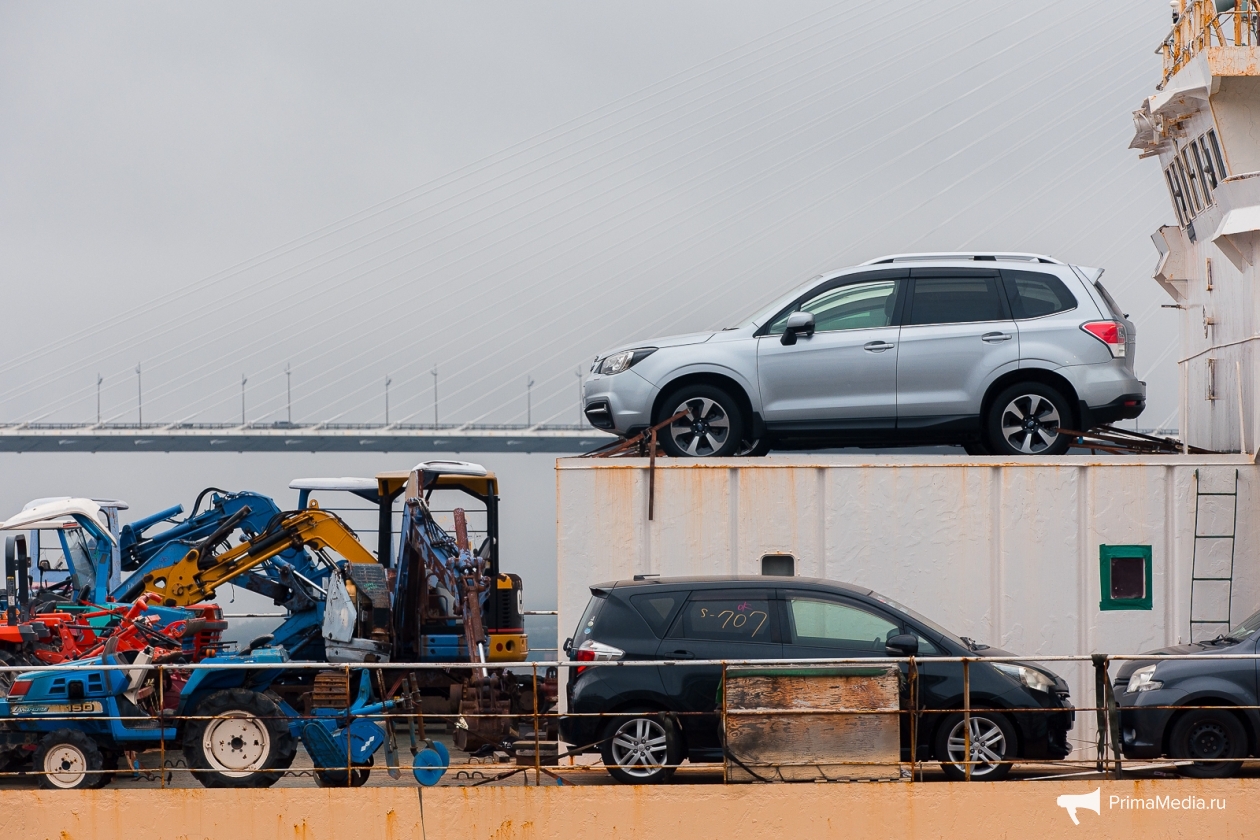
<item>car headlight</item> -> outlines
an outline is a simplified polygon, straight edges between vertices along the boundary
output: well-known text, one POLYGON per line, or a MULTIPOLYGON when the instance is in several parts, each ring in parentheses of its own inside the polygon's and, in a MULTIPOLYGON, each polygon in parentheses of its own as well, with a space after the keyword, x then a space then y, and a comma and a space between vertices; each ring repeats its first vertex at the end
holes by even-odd
POLYGON ((1134 671, 1131 675, 1125 693, 1134 693, 1158 689, 1162 688, 1162 682, 1153 679, 1157 665, 1149 665, 1134 671))
POLYGON ((996 669, 1019 681, 1026 687, 1032 690, 1050 693, 1055 685, 1053 679, 1039 670, 1012 663, 992 663, 996 669))
POLYGON ((609 355, 597 363, 597 373, 605 375, 613 375, 628 369, 656 351, 657 348, 647 347, 617 352, 609 355))

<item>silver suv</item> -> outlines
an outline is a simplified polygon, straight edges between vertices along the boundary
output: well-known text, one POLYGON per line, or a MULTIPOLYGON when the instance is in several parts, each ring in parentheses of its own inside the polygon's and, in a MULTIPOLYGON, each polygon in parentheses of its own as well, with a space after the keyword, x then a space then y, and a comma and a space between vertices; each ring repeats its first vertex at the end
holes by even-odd
POLYGON ((1066 452, 1071 438, 1059 429, 1084 431, 1098 425, 1136 417, 1144 410, 1146 386, 1133 372, 1135 328, 1098 281, 1103 270, 1073 266, 1041 255, 1004 253, 890 255, 818 277, 732 328, 625 345, 597 358, 584 390, 584 414, 594 426, 626 437, 680 414, 659 436, 664 450, 674 456, 709 457, 764 453, 769 450, 859 446, 962 444, 970 454, 1051 455, 1066 452))

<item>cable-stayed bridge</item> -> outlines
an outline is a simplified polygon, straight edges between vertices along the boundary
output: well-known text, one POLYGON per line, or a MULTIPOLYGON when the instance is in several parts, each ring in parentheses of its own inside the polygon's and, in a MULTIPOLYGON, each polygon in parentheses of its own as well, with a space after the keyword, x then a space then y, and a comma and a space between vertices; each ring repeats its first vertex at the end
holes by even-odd
POLYGON ((590 451, 613 441, 613 437, 585 425, 431 425, 338 424, 183 424, 102 424, 74 425, 52 424, 16 424, 0 426, 0 452, 446 452, 513 452, 578 453, 590 451))

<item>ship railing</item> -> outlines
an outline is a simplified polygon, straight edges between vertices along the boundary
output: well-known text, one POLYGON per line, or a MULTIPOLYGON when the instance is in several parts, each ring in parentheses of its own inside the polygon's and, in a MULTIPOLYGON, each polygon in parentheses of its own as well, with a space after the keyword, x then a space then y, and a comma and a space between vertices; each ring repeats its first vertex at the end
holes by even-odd
POLYGON ((1260 11, 1257 7, 1258 0, 1234 0, 1231 7, 1217 0, 1183 0, 1183 8, 1158 51, 1163 56, 1163 78, 1160 84, 1161 88, 1197 55, 1210 47, 1254 47, 1260 44, 1260 11))
MULTIPOLYGON (((167 687, 183 685, 192 671, 284 671, 284 678, 267 691, 293 692, 317 673, 342 675, 352 692, 366 669, 377 698, 409 696, 420 704, 367 712, 362 717, 386 728, 393 745, 388 762, 378 751, 374 764, 303 762, 267 773, 275 779, 305 777, 320 785, 357 786, 392 769, 388 784, 416 784, 427 771, 442 770, 444 785, 476 786, 495 783, 536 785, 581 783, 604 777, 609 764, 601 759, 611 725, 585 727, 598 733, 588 744, 567 744, 557 738, 562 719, 624 720, 635 715, 663 720, 678 733, 699 717, 718 727, 721 760, 708 763, 683 759, 665 765, 680 780, 764 781, 758 760, 736 754, 727 735, 740 720, 767 719, 767 734, 783 728, 784 721, 827 716, 821 731, 835 732, 837 716, 850 722, 867 716, 895 722, 900 748, 892 763, 901 782, 930 782, 944 778, 941 758, 922 748, 928 729, 961 715, 962 751, 945 759, 964 778, 982 780, 996 766, 1009 765, 1021 780, 1136 777, 1174 773, 1209 776, 1214 765, 1236 764, 1250 757, 1248 749, 1220 757, 1173 755, 1137 760, 1125 759, 1122 720, 1132 726, 1131 714, 1179 716, 1193 710, 1228 708, 1249 740, 1255 741, 1251 721, 1260 718, 1260 706, 1217 699, 1172 705, 1119 703, 1118 697, 1133 698, 1115 674, 1122 664, 1209 661, 1219 666, 1242 659, 1260 666, 1260 654, 844 657, 796 659, 710 659, 587 661, 561 660, 515 663, 419 663, 213 662, 155 665, 157 690, 127 714, 105 717, 84 697, 0 718, 1 777, 29 781, 55 774, 29 763, 39 738, 22 745, 22 731, 38 722, 40 734, 69 729, 88 733, 110 720, 130 729, 159 726, 178 731, 175 738, 156 738, 140 757, 131 752, 109 755, 125 765, 90 768, 103 786, 111 781, 144 778, 162 788, 195 786, 208 767, 190 768, 183 753, 188 726, 200 721, 238 719, 237 715, 177 714, 167 687), (555 693, 564 694, 568 672, 577 669, 682 669, 721 686, 712 709, 685 711, 639 706, 594 712, 557 709, 555 693), (972 740, 977 718, 1047 715, 1074 717, 1066 738, 1073 749, 1064 758, 985 755, 972 740), (1077 685, 1087 684, 1088 705, 1071 705, 1067 696, 1046 705, 1013 706, 996 701, 991 687, 975 689, 976 669, 985 667, 990 683, 996 663, 1049 671, 1076 666, 1077 685), (728 707, 730 680, 776 671, 819 676, 818 690, 749 707, 728 707), (875 708, 860 699, 850 705, 829 689, 837 675, 881 672, 896 678, 898 701, 894 707, 875 708), (426 712, 415 686, 435 686, 437 675, 468 673, 459 711, 426 712), (499 732, 505 737, 453 752, 440 765, 414 758, 436 739, 445 742, 459 732, 499 732), (512 702, 481 705, 471 699, 489 684, 518 686, 512 702), (943 705, 925 699, 924 681, 956 681, 959 696, 943 705)), ((855 780, 863 775, 845 771, 882 763, 868 754, 841 754, 773 760, 775 777, 800 779, 791 770, 815 771, 818 781, 855 780)), ((298 696, 281 720, 293 730, 329 714, 311 711, 311 698, 298 696)), ((135 671, 136 665, 69 664, 47 666, 68 677, 78 672, 135 671)), ((31 666, 0 666, 0 680, 10 685, 31 666)), ((11 698, 9 708, 39 704, 11 698)), ((622 768, 641 773, 646 767, 636 763, 622 768)), ((663 672, 642 674, 646 684, 663 672)), ((114 742, 101 744, 103 753, 115 748, 114 742)))

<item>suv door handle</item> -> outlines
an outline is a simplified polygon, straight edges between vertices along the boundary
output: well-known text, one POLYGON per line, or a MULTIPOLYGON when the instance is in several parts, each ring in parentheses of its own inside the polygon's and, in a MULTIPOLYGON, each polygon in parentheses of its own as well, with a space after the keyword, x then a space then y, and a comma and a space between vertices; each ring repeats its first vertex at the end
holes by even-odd
POLYGON ((994 343, 1009 340, 1014 337, 1010 334, 999 332, 990 332, 981 336, 981 340, 987 343, 994 343))
POLYGON ((885 342, 881 340, 867 342, 863 347, 864 350, 871 352, 882 352, 895 346, 894 344, 885 342))
POLYGON ((693 659, 696 657, 692 652, 684 650, 676 650, 669 653, 669 658, 676 659, 693 659))

